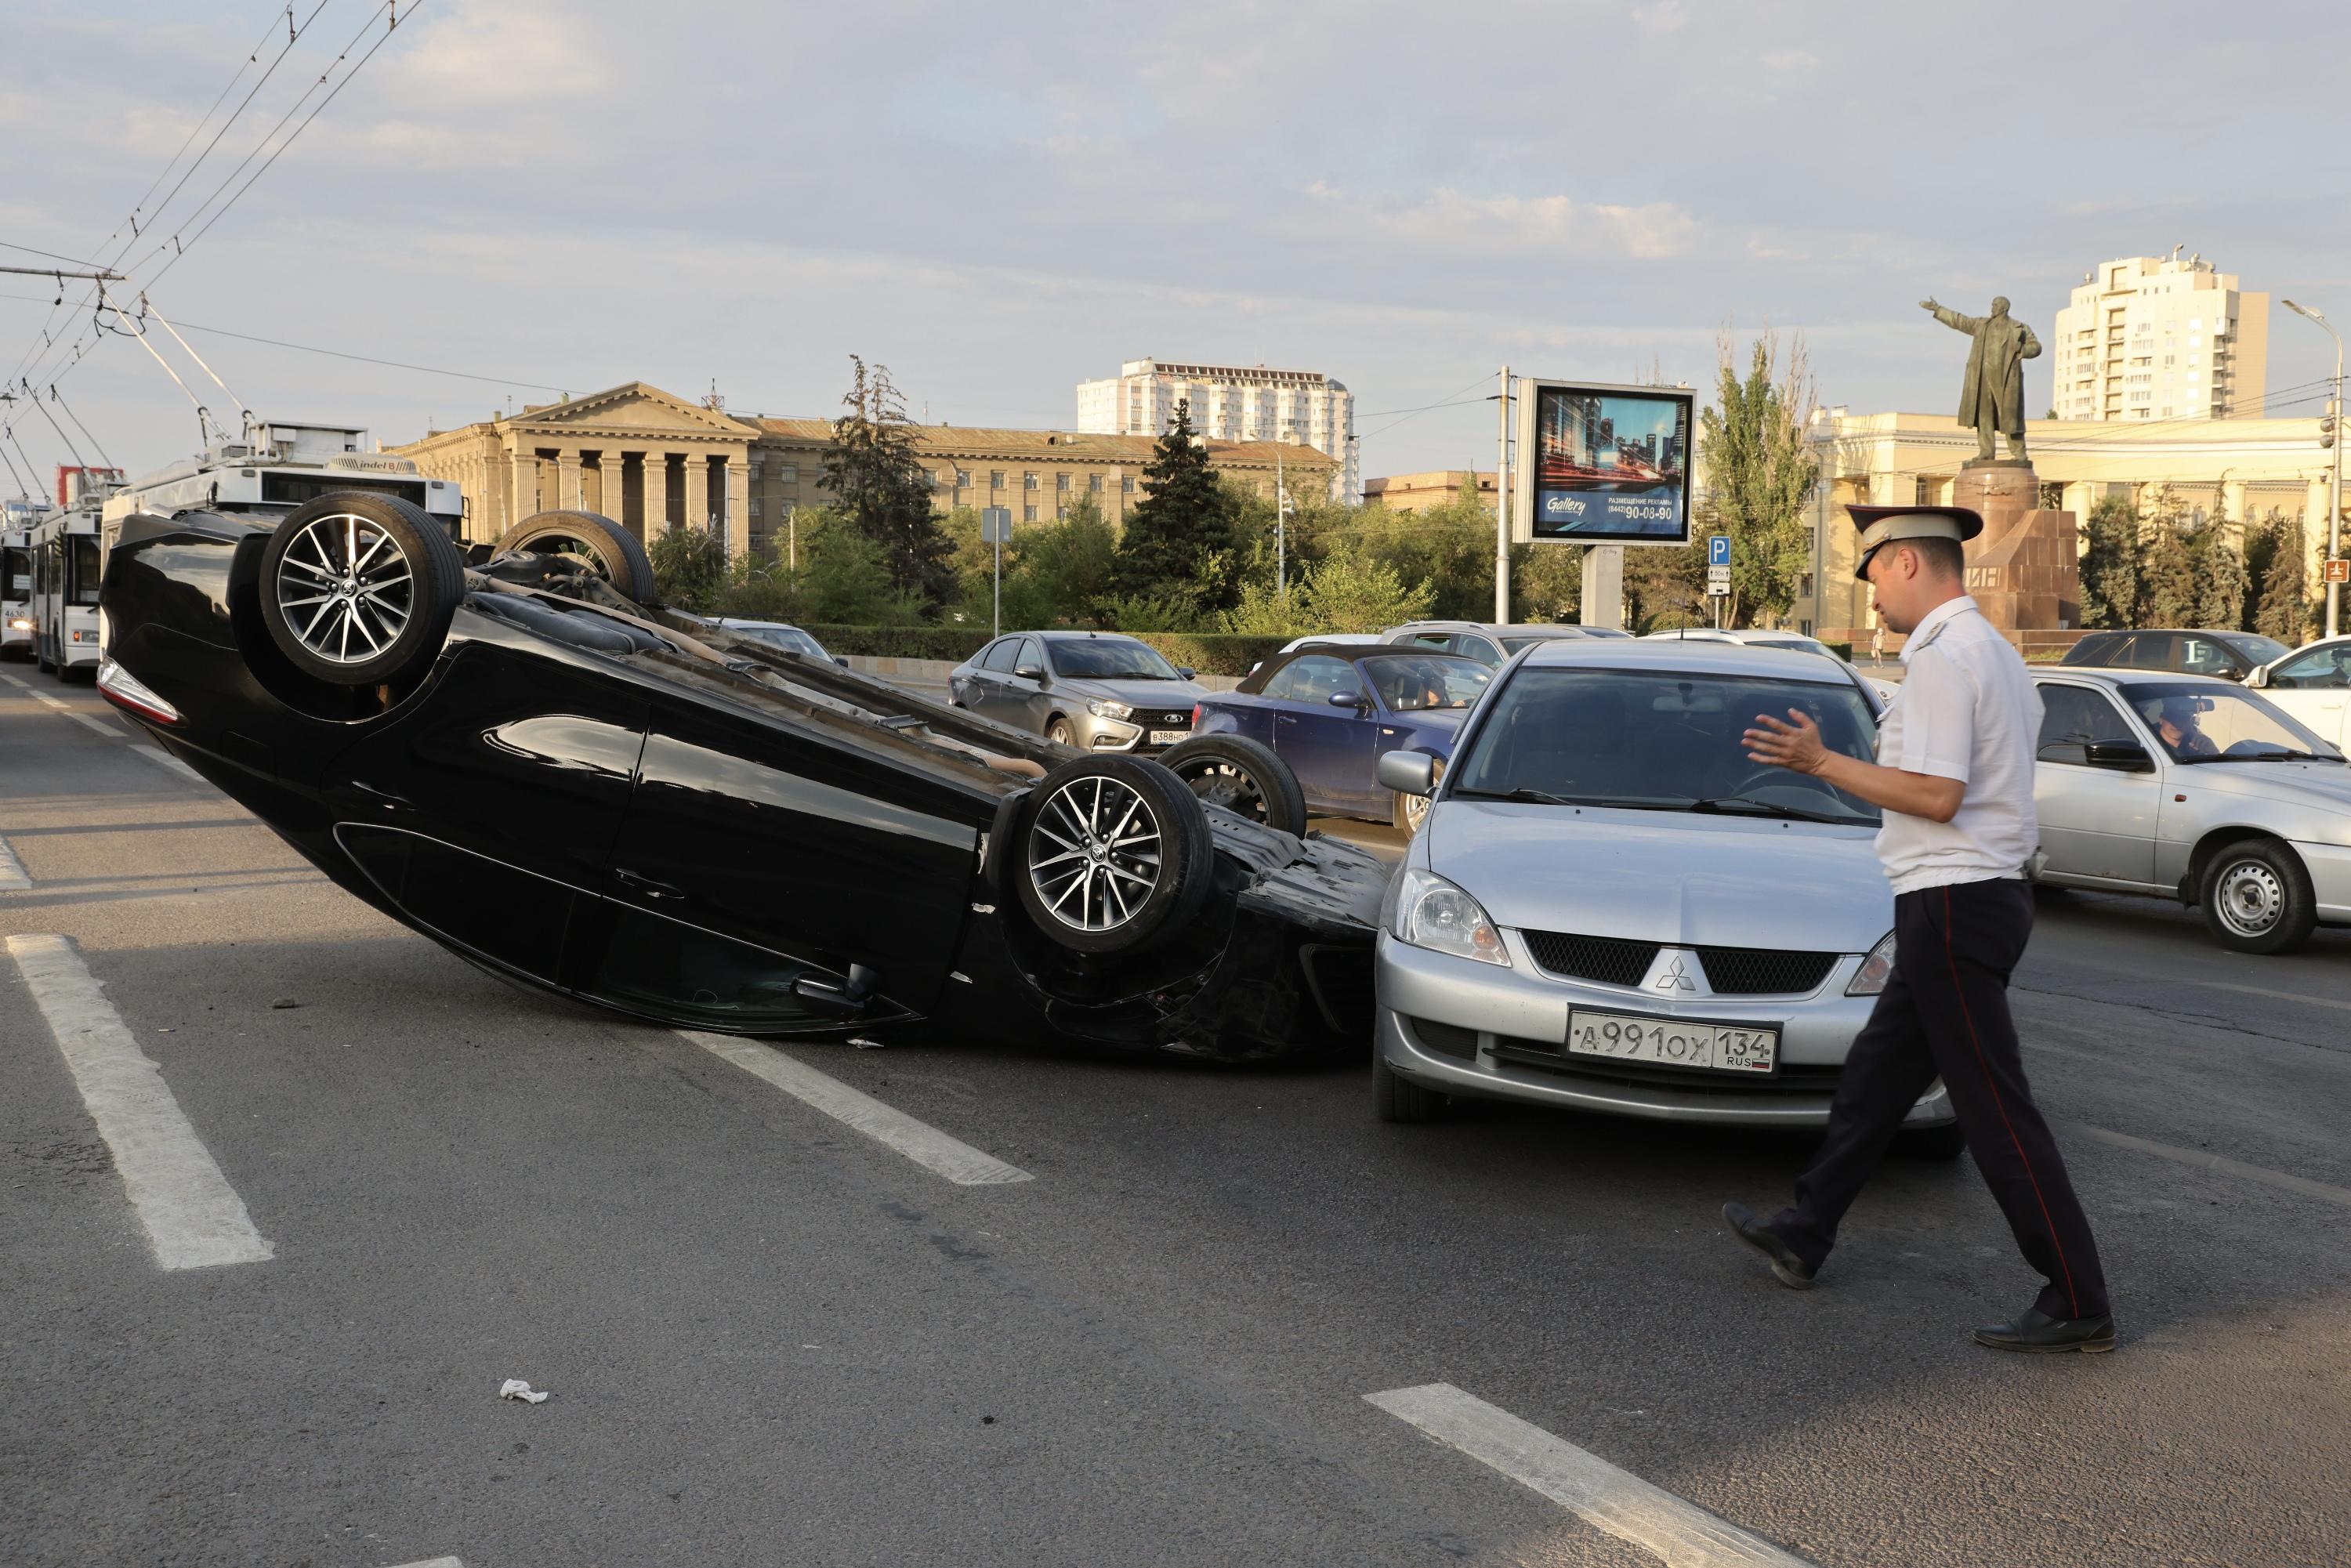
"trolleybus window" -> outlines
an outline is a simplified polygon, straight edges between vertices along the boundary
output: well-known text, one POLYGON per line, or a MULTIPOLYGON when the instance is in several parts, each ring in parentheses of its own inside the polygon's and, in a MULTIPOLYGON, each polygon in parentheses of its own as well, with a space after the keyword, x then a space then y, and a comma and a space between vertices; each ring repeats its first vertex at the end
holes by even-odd
POLYGON ((99 602, 100 556, 98 538, 89 535, 74 535, 69 539, 70 555, 68 566, 69 601, 75 605, 94 606, 99 602))

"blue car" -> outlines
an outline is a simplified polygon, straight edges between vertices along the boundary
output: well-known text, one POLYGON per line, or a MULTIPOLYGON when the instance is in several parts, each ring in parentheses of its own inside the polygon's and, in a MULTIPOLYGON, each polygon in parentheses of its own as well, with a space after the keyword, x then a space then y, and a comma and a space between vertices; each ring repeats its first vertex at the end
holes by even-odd
POLYGON ((1391 646, 1325 643, 1287 650, 1259 667, 1233 692, 1208 695, 1198 704, 1195 735, 1235 734, 1271 747, 1298 778, 1310 811, 1391 822, 1416 832, 1429 809, 1426 797, 1399 795, 1378 785, 1378 758, 1393 750, 1417 750, 1448 759, 1463 718, 1492 677, 1493 670, 1468 657, 1391 646))

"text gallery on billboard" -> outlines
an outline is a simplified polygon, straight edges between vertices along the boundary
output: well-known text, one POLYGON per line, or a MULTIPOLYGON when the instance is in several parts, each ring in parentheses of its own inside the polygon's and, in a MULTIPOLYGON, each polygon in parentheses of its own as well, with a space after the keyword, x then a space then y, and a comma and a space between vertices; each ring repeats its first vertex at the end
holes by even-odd
POLYGON ((1519 381, 1519 436, 1514 534, 1522 540, 1589 544, 1687 545, 1691 530, 1689 473, 1696 393, 1686 389, 1528 379, 1519 381))

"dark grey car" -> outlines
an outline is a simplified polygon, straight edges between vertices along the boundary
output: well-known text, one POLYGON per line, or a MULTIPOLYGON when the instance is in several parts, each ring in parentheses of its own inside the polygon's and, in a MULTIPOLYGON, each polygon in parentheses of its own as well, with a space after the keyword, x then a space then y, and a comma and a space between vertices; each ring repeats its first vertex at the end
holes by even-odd
POLYGON ((1194 670, 1174 666, 1157 651, 1134 638, 1113 632, 1057 631, 1009 633, 998 638, 949 674, 951 703, 1004 724, 1087 751, 1149 754, 1165 749, 1190 737, 1196 704, 1207 694, 1193 682, 1194 670))

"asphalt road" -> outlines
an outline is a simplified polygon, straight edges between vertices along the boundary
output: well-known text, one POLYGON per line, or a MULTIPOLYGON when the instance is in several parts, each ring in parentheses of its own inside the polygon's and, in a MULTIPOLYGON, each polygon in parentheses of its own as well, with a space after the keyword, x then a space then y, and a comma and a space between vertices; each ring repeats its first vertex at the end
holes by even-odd
POLYGON ((43 1565, 747 1564, 1638 1564, 1660 1561, 1479 1458, 1435 1442, 1366 1396, 1449 1384, 1652 1486, 1614 1516, 1636 1534, 1684 1499, 1747 1534, 1676 1561, 1865 1565, 2339 1563, 2351 1529, 2342 1464, 2351 1325, 2351 932, 2281 960, 2221 955, 2189 914, 2148 902, 2080 896, 2048 901, 2015 994, 2033 1072, 2103 1241, 2124 1332, 2112 1357, 2011 1358, 1971 1346, 1965 1330, 2024 1304, 2032 1286, 1969 1165, 1892 1164, 1865 1197, 1818 1291, 1784 1292, 1719 1228, 1721 1201, 1778 1202, 1807 1141, 1489 1109, 1430 1128, 1376 1124, 1361 1069, 1280 1073, 1097 1061, 998 1039, 925 1047, 756 1046, 761 1061, 811 1066, 1031 1178, 960 1186, 688 1039, 516 993, 344 896, 223 796, 146 758, 89 692, 5 665, 0 718, 0 931, 63 936, 155 1073, 94 1077, 114 1109, 157 1088, 270 1255, 259 1261, 163 1270, 125 1177, 158 1149, 110 1145, 19 956, 0 978, 0 1563, 43 1565), (537 1406, 496 1397, 508 1377, 554 1394, 537 1406))

